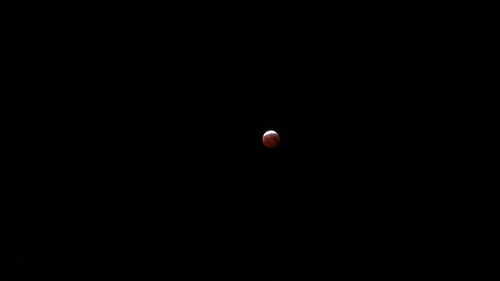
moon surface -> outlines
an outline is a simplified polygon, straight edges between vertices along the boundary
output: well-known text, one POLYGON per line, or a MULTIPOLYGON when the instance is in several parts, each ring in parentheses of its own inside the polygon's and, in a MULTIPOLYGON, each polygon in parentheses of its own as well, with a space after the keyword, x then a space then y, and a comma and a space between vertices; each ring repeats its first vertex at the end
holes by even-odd
POLYGON ((280 137, 278 133, 276 131, 272 130, 269 130, 265 132, 262 138, 262 141, 265 147, 270 148, 275 148, 279 145, 280 141, 280 137))

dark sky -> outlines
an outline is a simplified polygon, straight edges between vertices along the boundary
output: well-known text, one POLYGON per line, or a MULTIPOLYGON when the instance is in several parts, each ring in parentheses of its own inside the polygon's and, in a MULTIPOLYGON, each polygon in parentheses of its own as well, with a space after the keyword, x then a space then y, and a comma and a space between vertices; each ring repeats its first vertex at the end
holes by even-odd
POLYGON ((6 80, 13 94, 7 104, 11 167, 8 173, 14 178, 5 195, 13 206, 7 213, 14 226, 11 239, 15 249, 8 262, 53 273, 63 267, 86 272, 105 268, 123 273, 134 268, 166 274, 172 267, 210 265, 216 270, 234 266, 256 270, 309 265, 337 269, 354 268, 353 276, 362 276, 370 264, 444 269, 469 264, 462 270, 475 273, 492 263, 488 243, 495 235, 497 192, 493 189, 498 180, 492 164, 498 136, 492 93, 492 19, 497 12, 490 8, 442 5, 406 7, 379 2, 368 5, 356 2, 309 7, 274 4, 243 6, 210 2, 173 7, 123 4, 106 7, 72 7, 55 4, 19 11, 1 31, 10 42, 2 57, 11 68, 6 80), (270 128, 279 132, 283 143, 272 151, 262 146, 261 135, 270 128))

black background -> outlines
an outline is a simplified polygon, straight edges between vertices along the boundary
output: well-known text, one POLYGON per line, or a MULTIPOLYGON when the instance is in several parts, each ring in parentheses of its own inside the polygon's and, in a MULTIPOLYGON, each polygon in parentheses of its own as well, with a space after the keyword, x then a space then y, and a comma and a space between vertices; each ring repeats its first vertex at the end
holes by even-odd
POLYGON ((323 267, 338 275, 346 269, 354 278, 373 275, 372 266, 385 276, 400 267, 407 276, 434 271, 480 274, 495 261, 492 243, 497 235, 497 176, 494 167, 498 126, 495 119, 493 56, 494 33, 491 24, 496 11, 489 7, 448 6, 444 5, 395 6, 380 2, 366 5, 358 2, 312 6, 267 4, 230 5, 219 2, 191 3, 180 6, 126 5, 73 7, 55 4, 16 10, 2 28, 7 48, 2 57, 10 69, 5 79, 8 120, 9 161, 6 218, 15 227, 6 227, 13 250, 7 257, 7 269, 20 264, 20 273, 39 272, 81 274, 106 270, 112 274, 151 273, 166 277, 186 265, 185 275, 204 274, 204 265, 220 275, 236 268, 245 275, 272 268, 284 275, 312 265, 317 273, 323 267), (266 149, 261 142, 262 133, 271 128, 281 134, 282 144, 276 149, 266 149))

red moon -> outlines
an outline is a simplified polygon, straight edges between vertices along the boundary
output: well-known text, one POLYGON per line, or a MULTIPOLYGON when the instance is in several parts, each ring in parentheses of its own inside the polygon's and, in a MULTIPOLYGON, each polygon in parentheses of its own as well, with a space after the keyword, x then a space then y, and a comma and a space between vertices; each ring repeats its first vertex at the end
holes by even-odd
POLYGON ((280 137, 277 132, 276 132, 273 130, 269 130, 265 132, 262 138, 262 141, 265 147, 266 146, 268 148, 274 148, 278 146, 280 142, 280 137))

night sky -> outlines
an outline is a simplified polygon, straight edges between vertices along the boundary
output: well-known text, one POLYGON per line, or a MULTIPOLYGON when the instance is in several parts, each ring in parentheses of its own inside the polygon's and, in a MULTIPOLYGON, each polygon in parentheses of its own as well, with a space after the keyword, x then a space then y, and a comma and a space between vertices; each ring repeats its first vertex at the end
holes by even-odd
POLYGON ((339 278, 346 268, 350 277, 374 276, 372 265, 383 275, 401 267, 407 276, 433 271, 478 274, 494 263, 494 251, 489 244, 497 235, 498 176, 494 166, 498 135, 495 113, 492 52, 494 8, 443 5, 404 7, 381 2, 366 4, 358 2, 305 7, 290 3, 247 4, 191 3, 181 6, 128 5, 73 7, 55 4, 12 11, 12 19, 0 30, 9 43, 1 58, 10 68, 5 80, 8 152, 6 207, 9 241, 14 250, 6 255, 7 265, 21 266, 19 273, 45 272, 53 275, 68 270, 70 277, 103 270, 126 275, 133 271, 170 277, 174 270, 186 266, 185 275, 203 274, 206 265, 218 276, 233 268, 243 276, 270 269, 288 273, 312 265, 316 270, 327 269, 339 278), (269 150, 261 144, 262 133, 271 129, 281 134, 281 146, 269 150))

